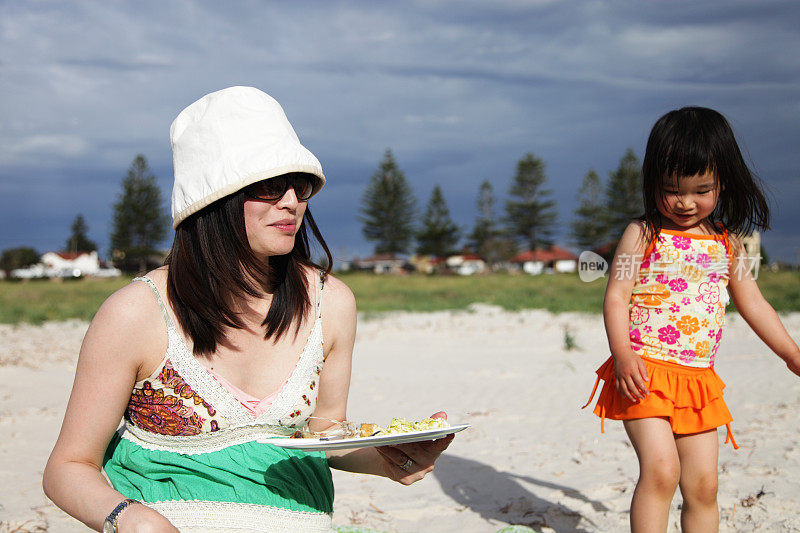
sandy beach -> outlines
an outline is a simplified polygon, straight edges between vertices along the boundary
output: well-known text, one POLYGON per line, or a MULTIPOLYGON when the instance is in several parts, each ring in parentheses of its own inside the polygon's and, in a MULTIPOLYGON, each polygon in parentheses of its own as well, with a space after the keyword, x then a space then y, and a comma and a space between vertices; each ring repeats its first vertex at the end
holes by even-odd
MULTIPOLYGON (((421 314, 397 313, 361 318, 356 342, 348 418, 385 424, 394 416, 421 418, 443 409, 453 423, 470 423, 473 427, 459 434, 430 477, 408 488, 381 478, 334 472, 336 491, 334 525, 351 525, 389 532, 495 532, 508 525, 525 525, 542 532, 614 532, 627 530, 629 501, 637 475, 636 459, 619 422, 607 421, 605 434, 600 433, 599 420, 587 410, 581 411, 594 382, 594 371, 609 355, 600 315, 552 314, 542 311, 509 312, 477 304, 468 311, 421 314), (565 327, 574 339, 576 349, 565 349, 565 327)), ((720 431, 720 510, 722 531, 800 531, 800 379, 791 374, 738 316, 731 314, 717 359, 717 371, 727 385, 725 398, 734 416, 733 428, 740 450, 722 444, 725 430, 720 431)), ((87 324, 78 320, 37 326, 0 326, 0 531, 86 531, 85 527, 51 505, 41 490, 41 473, 57 434, 72 382, 76 358, 87 324)), ((800 312, 782 317, 793 338, 800 341, 800 312)), ((679 531, 680 495, 676 495, 672 508, 670 531, 679 531)))

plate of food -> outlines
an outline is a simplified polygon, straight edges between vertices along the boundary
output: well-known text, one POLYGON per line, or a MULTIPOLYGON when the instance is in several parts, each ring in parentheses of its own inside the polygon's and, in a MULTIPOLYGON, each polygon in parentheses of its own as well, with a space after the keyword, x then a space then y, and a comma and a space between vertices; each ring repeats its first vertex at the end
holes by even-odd
POLYGON ((365 423, 358 426, 350 422, 339 422, 338 427, 333 430, 321 433, 298 430, 292 437, 271 439, 266 442, 279 447, 309 451, 322 451, 340 449, 350 449, 407 443, 439 439, 451 434, 462 431, 471 426, 468 424, 450 425, 444 418, 427 418, 421 421, 409 421, 403 418, 394 418, 385 429, 375 424, 365 423))

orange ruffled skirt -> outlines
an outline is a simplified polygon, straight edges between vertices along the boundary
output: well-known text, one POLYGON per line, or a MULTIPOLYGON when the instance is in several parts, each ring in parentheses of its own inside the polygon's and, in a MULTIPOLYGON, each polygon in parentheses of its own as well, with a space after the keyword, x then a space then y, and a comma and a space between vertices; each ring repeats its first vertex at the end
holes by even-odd
POLYGON ((583 407, 590 405, 601 380, 604 382, 594 412, 601 420, 601 432, 604 432, 604 419, 624 420, 659 417, 669 419, 673 434, 690 434, 702 432, 725 425, 727 429, 726 444, 729 440, 735 449, 739 449, 730 428, 732 417, 722 397, 725 385, 713 368, 695 368, 664 361, 643 357, 649 378, 647 385, 650 395, 638 402, 632 402, 619 394, 614 385, 614 362, 612 356, 596 372, 598 376, 588 402, 583 407))

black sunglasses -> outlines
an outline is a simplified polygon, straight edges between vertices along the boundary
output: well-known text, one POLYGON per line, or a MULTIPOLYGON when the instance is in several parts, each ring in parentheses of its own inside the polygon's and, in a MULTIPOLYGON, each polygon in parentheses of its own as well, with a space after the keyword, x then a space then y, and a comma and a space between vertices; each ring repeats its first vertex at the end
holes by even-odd
POLYGON ((293 173, 295 174, 285 174, 257 182, 247 186, 244 190, 244 194, 253 199, 268 201, 273 201, 281 199, 290 187, 294 190, 296 196, 299 201, 305 201, 309 199, 313 192, 314 188, 314 178, 307 174, 293 173))

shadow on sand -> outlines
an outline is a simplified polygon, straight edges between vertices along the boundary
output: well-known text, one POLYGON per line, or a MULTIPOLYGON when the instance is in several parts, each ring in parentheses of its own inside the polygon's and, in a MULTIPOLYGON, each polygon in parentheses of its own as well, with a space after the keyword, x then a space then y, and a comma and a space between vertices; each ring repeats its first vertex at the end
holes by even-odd
POLYGON ((516 525, 523 525, 535 529, 546 526, 560 533, 588 531, 578 526, 581 521, 594 525, 590 520, 582 517, 580 513, 563 505, 540 498, 526 489, 523 483, 560 491, 566 496, 577 501, 588 503, 597 511, 608 511, 607 507, 600 502, 591 500, 573 488, 508 472, 499 471, 486 464, 452 455, 445 454, 439 457, 433 474, 446 494, 455 501, 477 513, 487 520, 516 525))

